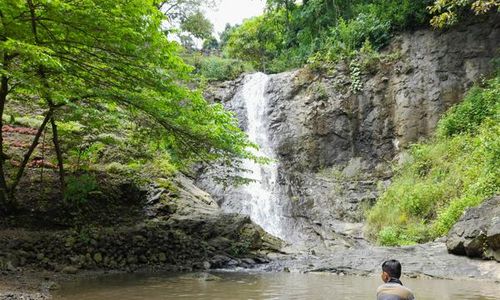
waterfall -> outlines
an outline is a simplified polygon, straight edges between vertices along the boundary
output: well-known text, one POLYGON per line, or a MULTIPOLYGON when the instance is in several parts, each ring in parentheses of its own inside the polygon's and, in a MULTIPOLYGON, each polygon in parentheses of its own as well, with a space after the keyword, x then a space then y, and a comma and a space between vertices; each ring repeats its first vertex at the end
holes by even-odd
MULTIPOLYGON (((283 210, 280 205, 279 198, 280 200, 277 183, 277 165, 274 161, 264 165, 258 164, 250 160, 245 160, 243 168, 249 171, 240 175, 253 180, 250 184, 241 187, 239 193, 239 199, 228 202, 221 207, 225 210, 247 214, 256 223, 263 227, 263 229, 272 234, 279 237, 283 237, 282 221, 283 217, 283 210)), ((244 104, 246 109, 247 123, 247 133, 251 141, 259 145, 259 150, 252 149, 253 153, 261 156, 265 156, 271 159, 275 158, 270 142, 268 132, 266 120, 266 113, 268 104, 268 100, 265 96, 265 90, 269 80, 269 76, 262 73, 256 73, 248 76, 239 96, 244 104)))

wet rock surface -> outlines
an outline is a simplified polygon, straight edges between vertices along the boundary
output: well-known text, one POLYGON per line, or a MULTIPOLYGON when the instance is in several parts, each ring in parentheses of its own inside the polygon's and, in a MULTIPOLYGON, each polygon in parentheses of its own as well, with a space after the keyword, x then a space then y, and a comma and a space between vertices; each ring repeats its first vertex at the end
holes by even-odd
POLYGON ((294 254, 287 256, 280 256, 264 267, 267 270, 298 272, 324 272, 335 273, 339 275, 357 275, 366 276, 380 273, 382 263, 389 259, 398 259, 402 263, 404 275, 411 277, 425 277, 451 279, 477 279, 495 281, 500 281, 500 267, 498 263, 493 261, 473 260, 465 257, 450 255, 447 250, 446 246, 442 241, 414 246, 400 247, 367 247, 355 249, 339 249, 328 254, 309 253, 305 254, 294 254))
POLYGON ((496 196, 486 201, 479 206, 468 209, 460 219, 449 232, 446 244, 449 251, 454 254, 487 259, 492 259, 500 262, 500 196, 496 196))

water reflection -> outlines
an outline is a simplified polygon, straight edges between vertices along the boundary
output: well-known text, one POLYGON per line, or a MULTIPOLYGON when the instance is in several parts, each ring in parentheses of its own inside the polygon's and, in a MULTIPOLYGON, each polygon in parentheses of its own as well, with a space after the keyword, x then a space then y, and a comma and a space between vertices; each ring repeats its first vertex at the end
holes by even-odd
MULTIPOLYGON (((253 300, 292 299, 310 299, 314 300, 333 299, 374 299, 376 289, 380 282, 378 277, 362 277, 340 276, 325 274, 261 273, 257 274, 235 273, 215 273, 219 280, 207 280, 188 275, 167 275, 157 276, 133 274, 129 275, 110 276, 94 279, 87 279, 65 284, 54 299, 108 300, 113 299, 131 300, 136 299, 218 299, 222 300, 229 299, 237 300, 242 299, 253 300)), ((500 284, 491 282, 409 279, 404 279, 404 283, 412 289, 419 300, 445 299, 468 299, 481 300, 500 299, 500 284)))

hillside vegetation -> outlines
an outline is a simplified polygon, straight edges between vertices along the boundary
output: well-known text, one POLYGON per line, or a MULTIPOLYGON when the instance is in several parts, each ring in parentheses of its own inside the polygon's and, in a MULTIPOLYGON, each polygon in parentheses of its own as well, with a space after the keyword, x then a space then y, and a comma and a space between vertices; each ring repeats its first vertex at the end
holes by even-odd
POLYGON ((229 79, 234 76, 234 69, 224 68, 225 60, 240 60, 250 63, 255 69, 269 73, 275 73, 301 67, 307 64, 316 68, 327 68, 341 60, 356 60, 361 48, 377 51, 387 45, 394 33, 433 26, 438 28, 455 24, 462 18, 477 14, 483 14, 498 9, 500 2, 483 0, 475 1, 441 0, 314 0, 299 1, 287 0, 268 0, 265 14, 246 20, 240 25, 232 26, 228 25, 221 35, 219 43, 206 43, 204 50, 217 54, 223 59, 218 61, 222 67, 210 69, 220 71, 217 76, 208 75, 213 78, 229 79))
MULTIPOLYGON (((22 204, 18 193, 37 183, 39 193, 57 186, 60 192, 57 198, 78 199, 95 188, 95 182, 88 173, 93 165, 100 170, 124 171, 127 176, 145 169, 159 169, 168 174, 197 162, 219 160, 229 164, 251 155, 248 149, 252 144, 238 127, 236 119, 219 104, 208 103, 203 97, 192 68, 182 60, 180 45, 169 38, 165 31, 171 18, 163 9, 167 5, 178 6, 170 1, 119 0, 51 1, 43 0, 0 0, 0 126, 3 130, 0 139, 0 213, 8 214, 19 209, 22 204), (58 184, 44 179, 56 170, 59 178, 58 184)), ((200 19, 199 14, 193 13, 191 17, 200 19)), ((193 26, 184 26, 194 32, 193 26)))
POLYGON ((411 160, 399 167, 392 183, 379 199, 375 206, 368 213, 369 232, 381 245, 405 245, 429 241, 446 234, 468 207, 476 206, 492 195, 500 193, 500 77, 496 76, 492 79, 472 88, 468 93, 463 102, 454 107, 440 120, 435 137, 427 143, 416 144, 410 150, 411 160))

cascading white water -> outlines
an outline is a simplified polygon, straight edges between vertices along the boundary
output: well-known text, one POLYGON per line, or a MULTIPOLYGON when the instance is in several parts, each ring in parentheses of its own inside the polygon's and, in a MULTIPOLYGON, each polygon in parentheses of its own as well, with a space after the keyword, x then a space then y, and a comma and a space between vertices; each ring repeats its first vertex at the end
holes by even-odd
MULTIPOLYGON (((253 221, 263 227, 263 229, 272 234, 279 237, 283 237, 282 221, 283 217, 283 211, 279 203, 279 199, 278 188, 276 183, 277 177, 277 164, 273 162, 263 165, 258 164, 250 160, 245 160, 243 168, 249 171, 241 175, 254 181, 242 187, 242 199, 238 200, 242 202, 236 210, 233 202, 228 210, 235 211, 249 215, 253 221)), ((266 122, 266 111, 268 103, 265 93, 265 89, 269 81, 268 75, 261 73, 255 73, 247 77, 247 81, 242 88, 240 96, 245 104, 247 115, 247 133, 250 140, 258 144, 260 148, 258 151, 253 149, 254 154, 274 159, 274 155, 273 150, 270 144, 266 122)))

